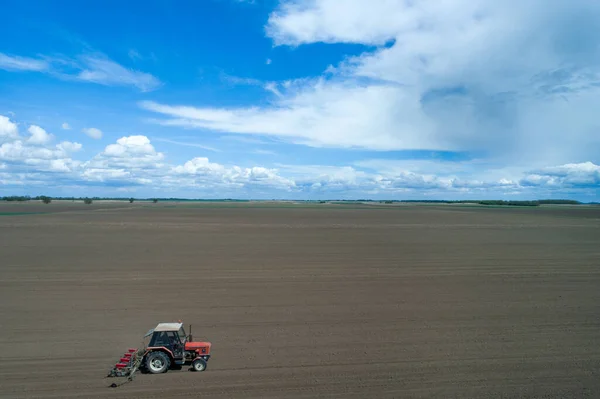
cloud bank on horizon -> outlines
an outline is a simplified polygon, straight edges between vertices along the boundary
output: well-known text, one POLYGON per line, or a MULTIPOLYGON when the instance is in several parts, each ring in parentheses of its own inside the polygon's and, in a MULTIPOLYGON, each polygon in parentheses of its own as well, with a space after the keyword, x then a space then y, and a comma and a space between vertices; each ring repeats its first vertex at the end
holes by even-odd
MULTIPOLYGON (((218 14, 226 21, 246 20, 240 29, 211 26, 217 45, 208 46, 175 33, 172 38, 161 38, 152 21, 125 45, 102 40, 102 34, 79 27, 77 34, 103 43, 102 53, 86 43, 61 55, 25 41, 0 51, 0 129, 0 191, 36 194, 92 193, 110 196, 126 193, 167 197, 456 199, 463 198, 570 198, 597 201, 600 193, 600 126, 594 116, 600 106, 600 41, 595 33, 600 26, 600 3, 588 0, 570 2, 463 0, 380 1, 282 0, 271 10, 260 3, 198 6, 188 10, 172 5, 178 15, 218 14)), ((160 29, 170 28, 168 19, 160 29)))

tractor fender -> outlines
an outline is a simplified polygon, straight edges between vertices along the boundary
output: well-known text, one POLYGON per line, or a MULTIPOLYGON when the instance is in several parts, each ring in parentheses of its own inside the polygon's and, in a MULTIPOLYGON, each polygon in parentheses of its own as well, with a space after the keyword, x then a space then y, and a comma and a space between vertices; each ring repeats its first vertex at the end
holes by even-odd
POLYGON ((160 346, 161 347, 147 347, 145 352, 144 357, 149 353, 155 351, 161 351, 167 354, 172 362, 174 361, 174 356, 172 352, 168 348, 160 346))

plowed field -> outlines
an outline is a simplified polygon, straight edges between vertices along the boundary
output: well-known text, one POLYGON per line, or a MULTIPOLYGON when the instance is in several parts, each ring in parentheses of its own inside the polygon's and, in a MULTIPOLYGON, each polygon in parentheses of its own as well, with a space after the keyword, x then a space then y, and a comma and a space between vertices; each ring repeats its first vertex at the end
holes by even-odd
POLYGON ((96 203, 88 205, 57 201, 50 204, 0 204, 0 397, 118 398, 191 397, 290 398, 294 397, 381 398, 439 397, 478 398, 542 397, 547 398, 600 397, 600 207, 487 208, 478 206, 229 204, 219 203, 96 203), (126 348, 139 346, 143 334, 159 322, 180 320, 194 325, 194 337, 213 342, 213 355, 205 372, 173 371, 160 375, 138 375, 134 381, 113 390, 104 376, 126 348))

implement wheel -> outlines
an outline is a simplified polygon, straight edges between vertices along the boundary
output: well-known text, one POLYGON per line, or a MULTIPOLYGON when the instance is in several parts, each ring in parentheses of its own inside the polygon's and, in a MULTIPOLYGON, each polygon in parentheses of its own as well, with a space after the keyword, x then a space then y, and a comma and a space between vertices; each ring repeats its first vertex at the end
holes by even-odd
POLYGON ((149 353, 146 357, 146 363, 145 361, 146 368, 150 373, 155 374, 165 373, 168 369, 170 365, 170 359, 164 352, 156 351, 149 353))
POLYGON ((207 367, 207 362, 203 359, 197 359, 193 361, 192 366, 194 371, 199 371, 197 372, 205 371, 207 367))

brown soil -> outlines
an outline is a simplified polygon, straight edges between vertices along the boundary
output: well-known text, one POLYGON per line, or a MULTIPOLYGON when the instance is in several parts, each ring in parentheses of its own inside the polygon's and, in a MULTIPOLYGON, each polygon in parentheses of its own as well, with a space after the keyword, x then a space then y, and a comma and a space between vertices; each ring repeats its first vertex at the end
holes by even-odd
POLYGON ((489 208, 472 206, 387 206, 255 204, 188 204, 96 203, 89 205, 54 202, 50 204, 0 204, 0 397, 114 398, 191 397, 199 392, 203 397, 284 398, 299 397, 378 398, 439 397, 443 398, 600 397, 600 207, 489 208), (126 348, 139 345, 142 335, 158 322, 180 320, 194 325, 194 337, 213 342, 213 355, 205 372, 171 371, 162 375, 138 375, 133 382, 112 390, 104 376, 126 348))

